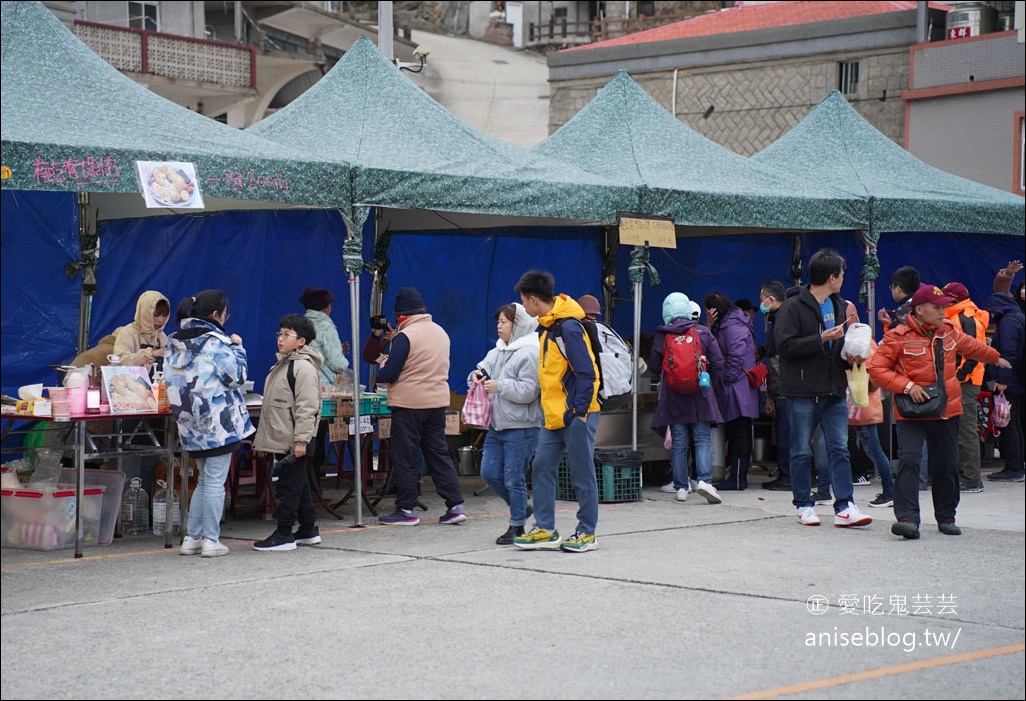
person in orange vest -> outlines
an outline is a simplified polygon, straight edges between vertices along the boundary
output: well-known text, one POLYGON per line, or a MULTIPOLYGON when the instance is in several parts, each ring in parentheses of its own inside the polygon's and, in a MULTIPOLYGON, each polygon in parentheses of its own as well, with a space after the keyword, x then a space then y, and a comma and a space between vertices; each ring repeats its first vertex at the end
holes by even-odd
MULTIPOLYGON (((959 354, 956 358, 957 374, 961 389, 961 400, 963 412, 959 420, 958 451, 958 470, 961 493, 980 493, 984 488, 981 479, 981 454, 977 429, 977 419, 979 407, 979 395, 984 377, 984 364, 959 354)), ((945 310, 945 317, 955 323, 960 330, 986 345, 986 332, 990 318, 989 312, 979 309, 970 298, 966 287, 960 282, 951 282, 943 287, 944 294, 956 301, 945 310)))

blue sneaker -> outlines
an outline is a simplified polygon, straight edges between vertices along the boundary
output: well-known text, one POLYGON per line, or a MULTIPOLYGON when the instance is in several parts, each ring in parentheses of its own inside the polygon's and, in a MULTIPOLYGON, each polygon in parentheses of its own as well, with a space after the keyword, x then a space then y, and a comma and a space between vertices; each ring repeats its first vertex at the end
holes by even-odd
POLYGON ((457 524, 466 520, 467 516, 465 515, 463 505, 461 504, 448 508, 447 510, 439 519, 439 523, 444 524, 457 524))
POLYGON ((397 507, 392 513, 380 516, 378 519, 380 523, 388 525, 417 526, 421 521, 415 511, 402 509, 397 507))

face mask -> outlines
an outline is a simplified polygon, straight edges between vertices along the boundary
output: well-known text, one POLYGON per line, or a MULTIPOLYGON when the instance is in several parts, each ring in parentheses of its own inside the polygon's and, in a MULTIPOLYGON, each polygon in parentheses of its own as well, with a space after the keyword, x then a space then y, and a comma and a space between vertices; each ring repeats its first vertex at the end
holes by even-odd
POLYGON ((772 310, 767 306, 766 302, 761 302, 760 304, 759 311, 764 314, 769 314, 772 310))

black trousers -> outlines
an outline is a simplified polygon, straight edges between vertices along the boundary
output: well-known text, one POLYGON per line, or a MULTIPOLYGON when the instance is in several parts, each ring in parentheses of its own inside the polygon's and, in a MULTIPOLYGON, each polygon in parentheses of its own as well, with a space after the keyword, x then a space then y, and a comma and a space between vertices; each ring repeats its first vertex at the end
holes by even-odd
POLYGON ((418 462, 418 452, 423 454, 427 470, 431 477, 438 495, 444 499, 448 509, 464 502, 456 470, 445 441, 445 407, 434 409, 412 409, 393 407, 390 444, 390 466, 396 491, 396 507, 412 511, 417 506, 419 477, 418 462))
POLYGON ((1002 457, 1005 461, 1005 469, 1022 473, 1024 469, 1023 407, 1024 395, 1020 394, 1011 394, 1006 389, 1006 397, 1011 404, 1011 417, 1008 426, 1002 428, 999 438, 999 445, 1002 457))
POLYGON ((747 479, 749 468, 751 464, 752 446, 752 418, 742 416, 729 421, 724 424, 724 433, 726 444, 726 466, 731 474, 724 480, 731 483, 738 489, 743 490, 747 488, 747 479))
MULTIPOLYGON (((311 530, 316 524, 316 518, 307 464, 310 457, 309 453, 297 459, 293 463, 281 466, 277 487, 278 506, 276 510, 277 532, 282 535, 291 534, 296 521, 305 530, 311 530)), ((276 456, 277 460, 283 456, 276 456)))
POLYGON ((919 474, 923 442, 927 445, 929 463, 932 469, 932 494, 935 516, 938 523, 955 522, 955 516, 960 497, 958 474, 958 438, 959 418, 949 419, 915 420, 900 420, 896 425, 899 464, 894 480, 894 512, 897 520, 920 524, 919 489, 919 474))

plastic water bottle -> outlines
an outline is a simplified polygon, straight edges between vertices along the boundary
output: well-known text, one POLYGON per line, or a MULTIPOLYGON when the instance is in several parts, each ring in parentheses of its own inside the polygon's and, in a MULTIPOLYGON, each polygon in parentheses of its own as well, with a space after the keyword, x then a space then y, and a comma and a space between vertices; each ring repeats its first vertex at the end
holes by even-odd
POLYGON ((121 506, 122 530, 124 535, 139 535, 147 533, 149 529, 149 499, 147 493, 142 487, 141 478, 132 478, 129 487, 124 493, 121 506))
MULTIPOLYGON (((165 531, 167 507, 167 483, 163 480, 157 480, 158 487, 154 494, 153 503, 153 531, 155 535, 164 535, 165 531)), ((180 516, 179 499, 177 493, 172 493, 172 521, 173 533, 180 533, 180 516)))

